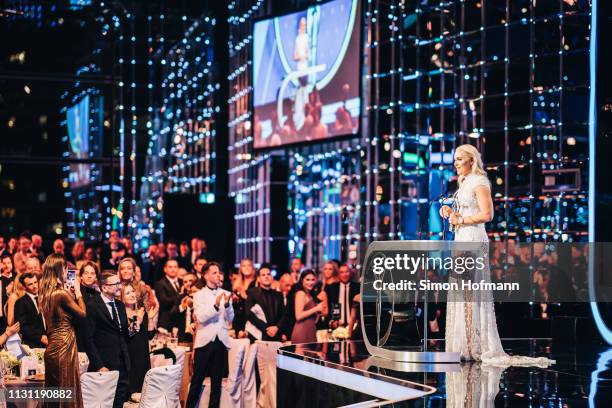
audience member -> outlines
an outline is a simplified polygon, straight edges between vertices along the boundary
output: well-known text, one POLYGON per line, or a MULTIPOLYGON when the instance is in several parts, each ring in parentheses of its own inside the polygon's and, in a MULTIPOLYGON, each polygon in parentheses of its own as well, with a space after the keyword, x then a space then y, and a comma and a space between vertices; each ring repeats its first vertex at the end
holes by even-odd
POLYGON ((222 273, 219 263, 211 262, 206 265, 203 270, 206 286, 194 295, 194 313, 198 326, 193 346, 194 352, 194 373, 192 377, 186 407, 193 408, 198 407, 201 394, 203 381, 207 377, 211 377, 210 384, 211 388, 210 392, 209 407, 218 408, 220 402, 222 378, 228 375, 228 351, 230 347, 228 326, 233 321, 234 315, 231 299, 231 293, 220 288, 220 277, 222 273))
POLYGON ((59 255, 65 258, 66 260, 65 253, 65 245, 63 240, 61 239, 56 239, 53 243, 52 247, 53 251, 54 254, 59 255))
POLYGON ((26 272, 20 275, 20 284, 25 290, 26 295, 18 299, 15 303, 14 310, 15 322, 20 322, 22 342, 31 347, 40 348, 48 346, 48 342, 44 320, 38 306, 38 295, 39 287, 38 278, 35 274, 26 272))
POLYGON ((247 292, 246 309, 246 330, 252 343, 256 340, 273 341, 277 341, 281 340, 281 333, 280 328, 283 323, 284 316, 283 295, 272 289, 272 285, 273 279, 271 273, 271 267, 267 264, 263 264, 258 271, 258 286, 250 288, 247 292))
POLYGON ((330 313, 330 327, 335 328, 339 326, 348 326, 351 319, 351 312, 354 306, 359 299, 360 289, 360 285, 352 281, 352 273, 348 265, 344 264, 340 268, 338 274, 339 281, 330 285, 325 287, 330 313))
POLYGON ((103 246, 101 256, 101 267, 104 269, 115 269, 119 261, 124 257, 126 252, 124 247, 120 240, 119 231, 115 230, 111 230, 109 234, 109 238, 106 244, 103 246))
POLYGON ((301 260, 301 259, 296 257, 291 259, 289 271, 290 274, 294 280, 294 283, 297 283, 299 279, 300 275, 301 272, 304 266, 301 260))
POLYGON ((282 297, 284 319, 280 327, 281 333, 281 341, 287 341, 290 339, 295 320, 294 303, 294 298, 292 289, 294 285, 293 277, 288 273, 284 273, 279 280, 279 286, 282 297))
POLYGON ((87 353, 90 361, 89 371, 103 371, 116 370, 120 372, 113 404, 113 408, 122 408, 123 404, 129 397, 129 380, 130 360, 128 346, 128 323, 125 305, 118 299, 121 293, 121 282, 117 274, 111 271, 106 271, 101 274, 101 294, 93 298, 87 305, 87 320, 89 324, 88 332, 87 353))
POLYGON ((7 246, 7 250, 8 254, 12 256, 13 255, 17 252, 18 248, 18 241, 16 237, 10 237, 7 246))
POLYGON ((191 271, 193 264, 191 261, 189 250, 189 245, 186 241, 182 241, 179 245, 179 252, 178 257, 179 265, 180 265, 188 271, 191 271))
POLYGON ((41 263, 39 258, 33 255, 26 259, 26 270, 25 272, 33 273, 39 276, 40 277, 42 270, 41 263))
POLYGON ((133 258, 127 257, 118 262, 118 273, 123 285, 131 285, 135 291, 139 307, 143 305, 147 310, 154 306, 157 302, 155 295, 151 288, 144 282, 140 278, 136 279, 136 270, 139 268, 133 258))
POLYGON ((0 277, 5 279, 9 281, 13 279, 15 271, 14 270, 14 265, 12 256, 7 253, 1 257, 0 272, 1 272, 0 277))
POLYGON ((31 240, 28 234, 25 233, 20 235, 19 240, 19 248, 18 252, 14 254, 13 260, 15 272, 18 274, 26 272, 26 259, 30 257, 31 244, 31 240))
POLYGON ((326 287, 335 283, 338 281, 338 276, 337 278, 338 270, 336 264, 332 262, 327 262, 322 265, 321 271, 321 278, 322 290, 325 290, 326 287))
POLYGON ((155 286, 155 292, 160 305, 158 322, 158 326, 172 333, 174 329, 177 333, 181 333, 181 322, 184 322, 183 314, 187 307, 188 300, 181 299, 180 293, 182 285, 182 281, 178 279, 178 262, 174 259, 167 258, 164 269, 165 277, 159 280, 155 286))
POLYGON ((195 258, 195 260, 193 264, 193 270, 198 280, 203 280, 202 270, 205 265, 206 265, 207 261, 207 260, 204 256, 200 255, 195 258))
POLYGON ((45 259, 45 255, 42 249, 43 241, 42 236, 37 234, 33 234, 31 238, 31 254, 39 259, 41 262, 45 259))
POLYGON ((85 245, 83 241, 77 240, 74 244, 71 251, 71 260, 75 265, 77 269, 81 269, 80 268, 81 265, 84 260, 85 250, 85 245))
POLYGON ((6 302, 5 309, 7 321, 7 325, 11 325, 14 324, 14 308, 16 301, 20 298, 26 294, 25 290, 22 285, 20 281, 20 277, 22 274, 18 273, 14 279, 7 286, 7 293, 8 297, 6 302))
POLYGON ((237 337, 242 338, 246 337, 246 333, 244 329, 246 321, 246 310, 245 305, 247 297, 247 290, 256 286, 255 271, 253 263, 249 258, 241 259, 238 274, 232 283, 233 301, 233 305, 235 309, 234 329, 237 337))
POLYGON ((137 293, 131 285, 124 285, 122 291, 122 300, 126 308, 129 335, 128 344, 128 349, 131 363, 129 373, 129 387, 130 393, 137 393, 141 392, 146 372, 151 368, 149 352, 149 347, 148 316, 144 306, 140 305, 137 298, 137 293))
POLYGON ((178 338, 180 342, 192 342, 194 333, 192 320, 193 306, 193 295, 198 289, 196 286, 197 278, 195 274, 191 273, 187 273, 183 279, 183 285, 181 289, 182 304, 184 302, 186 306, 185 311, 183 314, 184 320, 183 330, 179 332, 182 336, 178 338), (190 298, 187 300, 184 298, 190 298))
POLYGON ((317 284, 317 278, 316 273, 312 270, 304 270, 300 276, 295 294, 295 323, 292 331, 291 338, 292 343, 308 343, 317 341, 316 330, 316 322, 318 317, 327 314, 326 300, 323 295, 320 299, 315 293, 315 288, 317 284))
POLYGON ((5 239, 4 237, 0 235, 0 257, 4 256, 5 253, 7 253, 7 249, 5 239))
POLYGON ((86 303, 87 303, 94 297, 99 295, 100 291, 98 283, 99 270, 97 264, 91 261, 84 261, 81 265, 79 271, 79 275, 81 288, 81 292, 86 303))

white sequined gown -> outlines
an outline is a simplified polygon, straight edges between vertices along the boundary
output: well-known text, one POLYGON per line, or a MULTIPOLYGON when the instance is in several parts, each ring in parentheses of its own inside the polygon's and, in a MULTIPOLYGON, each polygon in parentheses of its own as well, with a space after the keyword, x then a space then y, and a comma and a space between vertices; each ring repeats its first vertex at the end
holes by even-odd
MULTIPOLYGON (((466 296, 474 295, 460 293, 449 293, 447 308, 445 342, 447 352, 460 352, 462 360, 480 361, 484 363, 503 366, 518 365, 531 365, 546 366, 554 362, 546 358, 536 358, 517 356, 510 356, 504 352, 499 336, 491 294, 477 294, 474 298, 466 300, 466 296)), ((471 174, 464 179, 455 195, 455 208, 464 218, 480 212, 475 191, 478 186, 490 186, 487 176, 471 174)), ((455 234, 455 241, 470 242, 483 242, 483 251, 488 255, 488 238, 484 223, 459 227, 455 234)), ((488 264, 481 278, 491 281, 488 264)))

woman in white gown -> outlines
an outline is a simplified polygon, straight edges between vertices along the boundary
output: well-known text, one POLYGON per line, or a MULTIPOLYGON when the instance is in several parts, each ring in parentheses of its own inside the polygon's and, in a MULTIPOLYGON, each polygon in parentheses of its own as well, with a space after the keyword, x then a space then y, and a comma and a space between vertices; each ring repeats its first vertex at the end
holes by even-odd
MULTIPOLYGON (((510 356, 504 352, 498 333, 493 302, 489 299, 477 299, 453 298, 450 293, 447 308, 445 343, 447 352, 459 352, 463 361, 479 361, 490 364, 507 366, 512 365, 548 365, 555 362, 546 358, 535 358, 519 356, 510 356)), ((455 230, 455 241, 472 242, 482 242, 484 250, 488 252, 488 237, 484 225, 493 219, 493 206, 490 184, 483 167, 481 156, 474 146, 465 143, 456 149, 454 164, 459 177, 458 189, 454 196, 454 210, 448 206, 441 206, 440 215, 448 220, 455 230)), ((488 264, 483 279, 490 280, 488 264)))

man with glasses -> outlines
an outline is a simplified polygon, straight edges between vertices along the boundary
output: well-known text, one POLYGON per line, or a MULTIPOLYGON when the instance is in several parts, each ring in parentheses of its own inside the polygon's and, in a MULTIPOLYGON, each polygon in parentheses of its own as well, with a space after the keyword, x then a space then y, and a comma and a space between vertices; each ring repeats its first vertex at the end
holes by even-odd
POLYGON ((87 353, 90 361, 89 371, 98 371, 102 372, 115 370, 119 371, 119 378, 113 405, 114 408, 121 408, 129 396, 129 374, 130 362, 127 344, 128 336, 128 324, 125 306, 119 299, 121 291, 121 284, 119 276, 113 271, 104 271, 101 276, 101 292, 99 296, 94 296, 87 305, 87 319, 89 326, 87 353))

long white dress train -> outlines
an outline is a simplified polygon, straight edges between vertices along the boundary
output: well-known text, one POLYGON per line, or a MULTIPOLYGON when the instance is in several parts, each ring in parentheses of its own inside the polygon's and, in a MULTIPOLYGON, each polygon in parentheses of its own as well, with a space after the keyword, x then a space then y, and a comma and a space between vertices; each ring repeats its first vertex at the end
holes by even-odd
MULTIPOLYGON (((473 361, 481 361, 487 364, 503 366, 524 365, 547 366, 555 362, 545 357, 536 358, 521 356, 511 356, 504 352, 499 336, 497 327, 494 307, 491 295, 487 298, 469 299, 470 295, 459 292, 449 293, 446 321, 445 344, 446 351, 453 352, 460 352, 462 360, 473 361)), ((456 210, 463 217, 474 215, 480 211, 478 205, 475 192, 477 186, 491 186, 486 176, 471 174, 464 179, 454 197, 456 210)), ((455 234, 455 241, 468 242, 483 242, 483 251, 488 255, 488 238, 484 224, 459 226, 455 234)), ((482 278, 490 282, 488 261, 482 278)))

